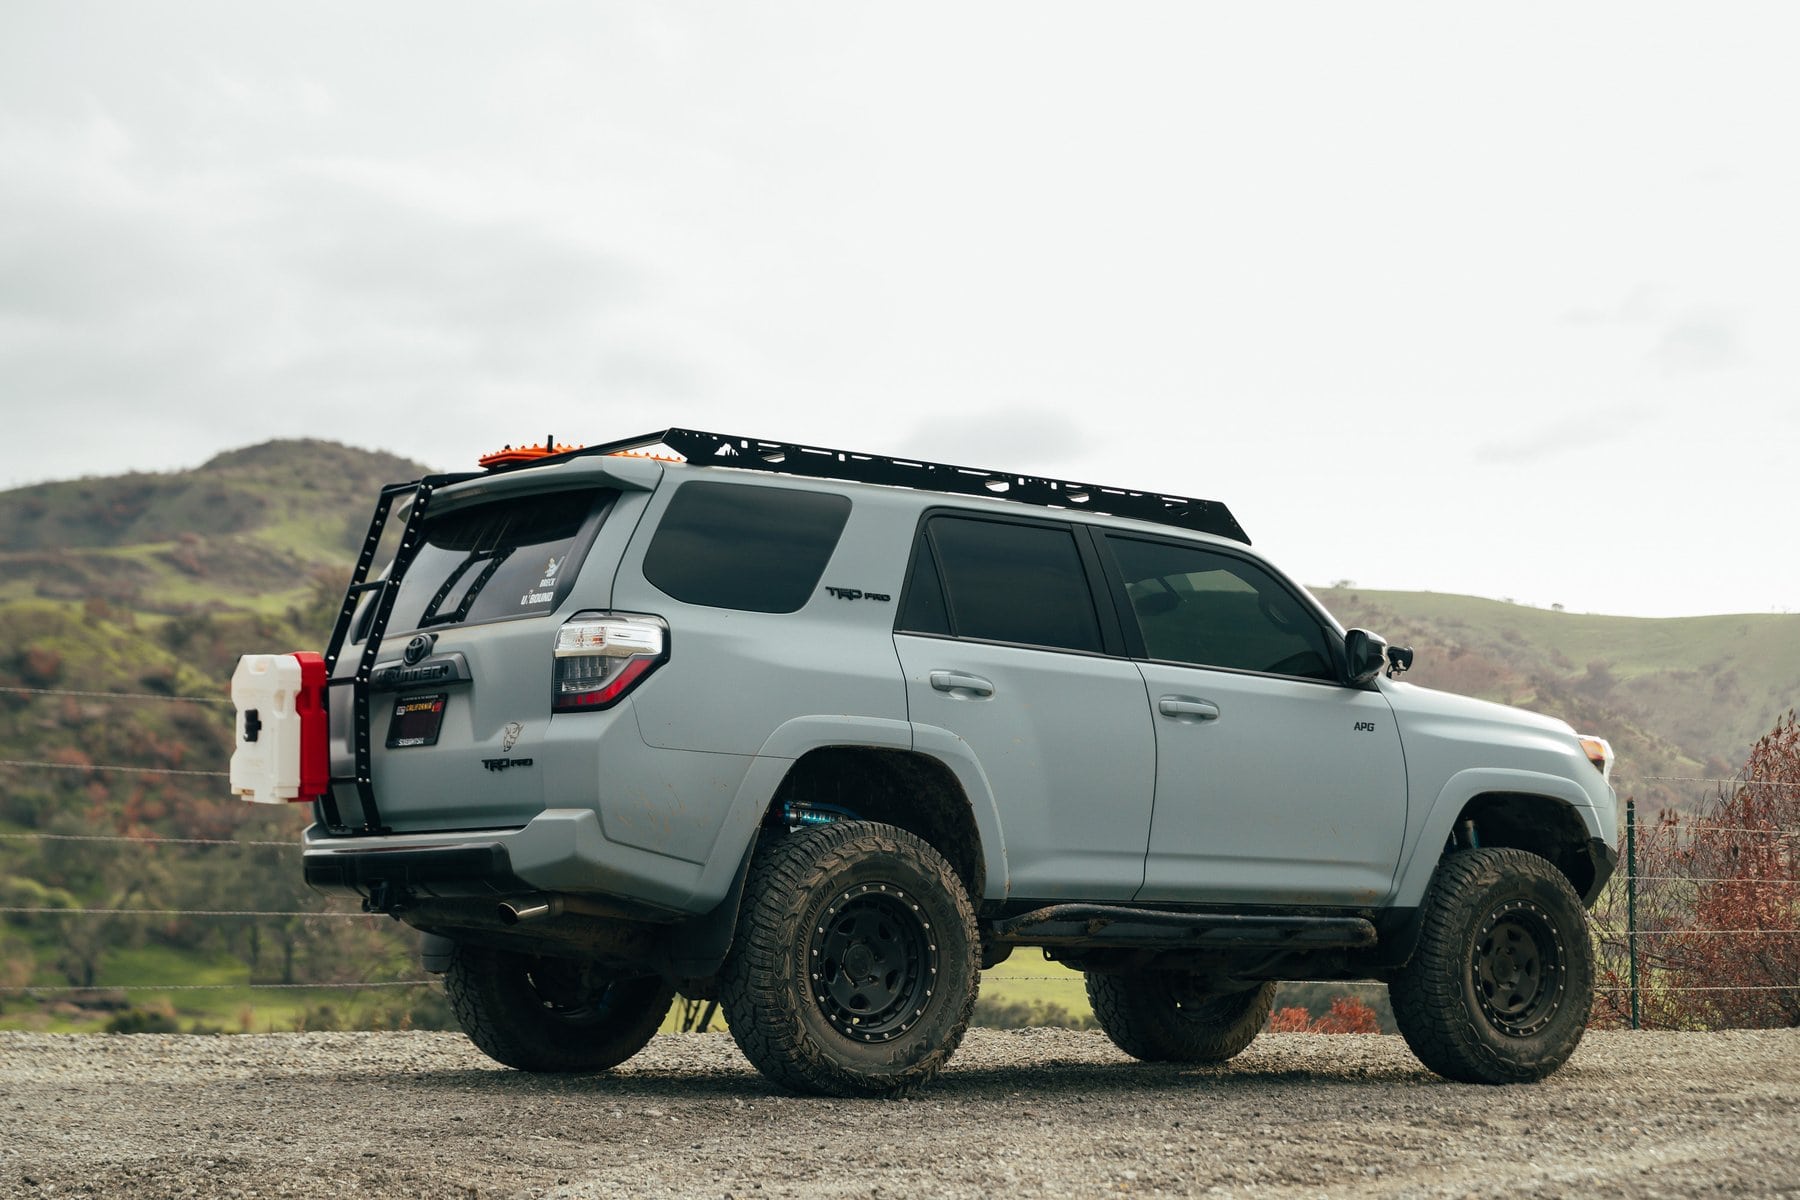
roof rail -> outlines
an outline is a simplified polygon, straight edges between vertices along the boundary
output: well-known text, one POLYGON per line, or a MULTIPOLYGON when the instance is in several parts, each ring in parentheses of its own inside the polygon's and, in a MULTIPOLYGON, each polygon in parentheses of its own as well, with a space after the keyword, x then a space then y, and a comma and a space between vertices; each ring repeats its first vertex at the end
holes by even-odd
POLYGON ((524 470, 581 457, 617 454, 665 445, 693 465, 716 466, 867 483, 981 497, 1077 511, 1090 511, 1204 532, 1248 544, 1250 539, 1226 506, 1221 502, 923 461, 773 441, 673 427, 664 430, 522 462, 496 464, 490 471, 524 470))

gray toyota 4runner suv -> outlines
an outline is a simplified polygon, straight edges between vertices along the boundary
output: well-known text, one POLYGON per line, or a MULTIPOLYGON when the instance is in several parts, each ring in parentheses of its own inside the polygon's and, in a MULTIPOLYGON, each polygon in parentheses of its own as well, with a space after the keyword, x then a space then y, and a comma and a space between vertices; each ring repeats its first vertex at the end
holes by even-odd
MULTIPOLYGON (((531 1071, 599 1071, 628 1059, 650 1040, 677 994, 717 1000, 742 1051, 771 1080, 802 1093, 898 1096, 933 1078, 961 1041, 982 971, 1026 946, 1082 972, 1099 1024, 1124 1052, 1146 1061, 1219 1062, 1239 1053, 1265 1026, 1277 980, 1385 980, 1402 1034, 1426 1066, 1454 1080, 1495 1083, 1541 1079, 1571 1055, 1587 1023, 1595 977, 1585 913, 1617 864, 1610 747, 1554 719, 1396 682, 1412 653, 1338 624, 1307 592, 1257 555, 1229 510, 1213 502, 671 428, 604 447, 514 450, 480 473, 431 477, 384 489, 325 658, 319 720, 303 751, 330 769, 303 786, 315 816, 303 839, 307 882, 413 925, 471 1040, 499 1062, 531 1071)), ((268 722, 241 710, 240 749, 268 722)))

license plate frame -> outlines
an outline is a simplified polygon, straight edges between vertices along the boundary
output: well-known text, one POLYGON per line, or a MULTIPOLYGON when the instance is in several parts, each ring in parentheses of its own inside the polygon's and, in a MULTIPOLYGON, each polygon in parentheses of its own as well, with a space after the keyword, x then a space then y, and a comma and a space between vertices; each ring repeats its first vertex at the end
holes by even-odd
POLYGON ((438 742, 449 696, 447 692, 403 696, 397 699, 391 709, 385 744, 388 749, 414 748, 434 745, 438 742))

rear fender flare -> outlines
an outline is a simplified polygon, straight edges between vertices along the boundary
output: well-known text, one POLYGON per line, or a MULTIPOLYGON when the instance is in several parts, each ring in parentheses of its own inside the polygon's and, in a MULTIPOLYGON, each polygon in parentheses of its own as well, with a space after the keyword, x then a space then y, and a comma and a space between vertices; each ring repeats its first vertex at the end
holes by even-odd
POLYGON ((781 725, 764 744, 739 787, 707 863, 684 908, 699 915, 682 925, 670 941, 661 969, 672 978, 704 976, 713 972, 728 952, 750 860, 765 812, 795 762, 812 750, 852 746, 917 752, 937 760, 952 773, 968 798, 981 843, 986 879, 985 900, 1003 900, 1007 893, 1006 857, 999 819, 987 779, 966 742, 946 730, 933 727, 914 727, 907 722, 819 716, 795 718, 781 725))
POLYGON ((980 839, 985 878, 983 902, 1005 901, 1011 893, 1003 827, 989 781, 972 749, 965 740, 949 730, 930 725, 912 725, 913 736, 912 749, 939 762, 952 773, 968 800, 980 839))
POLYGON ((1009 892, 1004 839, 997 808, 986 776, 966 742, 947 730, 892 720, 829 716, 808 716, 791 719, 778 727, 765 742, 738 788, 707 863, 686 907, 689 911, 707 912, 727 896, 745 851, 754 838, 770 803, 795 762, 810 751, 834 747, 867 747, 914 752, 936 760, 951 772, 968 799, 979 838, 985 875, 984 900, 1004 900, 1009 892))

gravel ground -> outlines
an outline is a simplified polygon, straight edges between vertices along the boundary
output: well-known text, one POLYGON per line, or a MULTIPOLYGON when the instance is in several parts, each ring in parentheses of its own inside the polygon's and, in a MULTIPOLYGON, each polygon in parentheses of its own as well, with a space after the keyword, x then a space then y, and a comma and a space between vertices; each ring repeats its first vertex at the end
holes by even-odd
POLYGON ((1591 1033, 1564 1070, 1539 1085, 1493 1089, 1446 1083, 1425 1072, 1393 1036, 1266 1035, 1230 1065, 1199 1070, 1130 1063, 1097 1032, 974 1030, 944 1076, 919 1098, 900 1102, 807 1100, 777 1094, 744 1061, 726 1034, 666 1035, 610 1076, 536 1077, 496 1067, 458 1035, 433 1033, 76 1036, 0 1033, 0 1196, 297 1197, 761 1197, 1212 1196, 1800 1196, 1800 1030, 1722 1034, 1591 1033))

